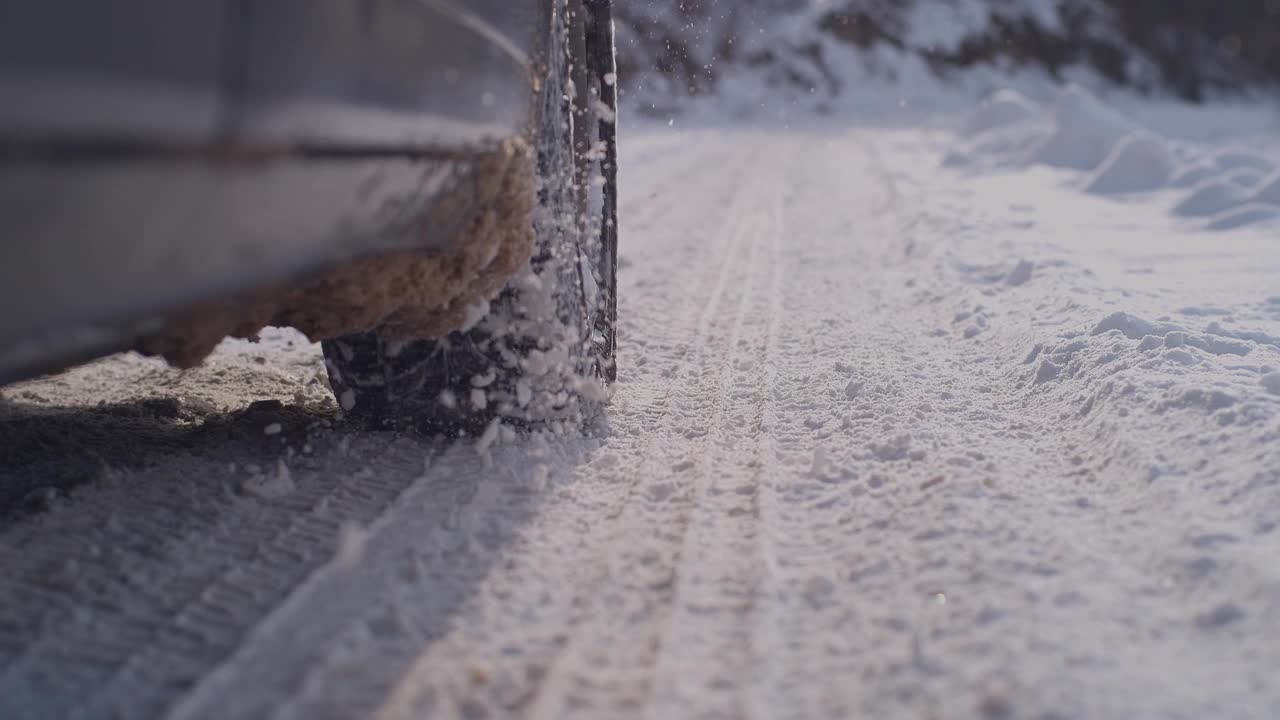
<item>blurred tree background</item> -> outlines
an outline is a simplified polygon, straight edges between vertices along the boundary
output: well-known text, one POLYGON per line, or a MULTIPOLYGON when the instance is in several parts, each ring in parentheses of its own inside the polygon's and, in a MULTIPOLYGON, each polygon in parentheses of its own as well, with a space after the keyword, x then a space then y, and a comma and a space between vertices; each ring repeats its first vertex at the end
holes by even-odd
POLYGON ((732 65, 767 69, 777 81, 839 93, 843 68, 833 67, 827 48, 834 42, 869 52, 882 48, 916 55, 939 75, 982 64, 1009 69, 1038 67, 1055 77, 1072 68, 1089 68, 1113 83, 1151 93, 1164 92, 1197 102, 1212 94, 1275 88, 1280 80, 1280 0, 617 0, 622 69, 658 77, 672 96, 697 95, 714 91, 723 72, 732 65), (938 27, 919 32, 926 22, 944 27, 947 42, 936 42, 938 27))

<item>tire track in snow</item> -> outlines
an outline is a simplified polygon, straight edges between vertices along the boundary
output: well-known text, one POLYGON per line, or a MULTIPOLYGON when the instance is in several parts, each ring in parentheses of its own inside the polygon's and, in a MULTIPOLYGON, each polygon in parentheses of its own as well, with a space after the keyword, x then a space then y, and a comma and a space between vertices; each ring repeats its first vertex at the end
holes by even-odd
MULTIPOLYGON (((668 478, 684 456, 671 453, 683 445, 683 435, 673 432, 669 424, 700 413, 705 376, 720 364, 723 343, 720 307, 739 291, 733 282, 746 258, 741 243, 748 209, 755 199, 740 186, 729 186, 731 199, 719 211, 726 216, 712 242, 704 245, 699 262, 683 269, 701 275, 710 295, 691 303, 675 295, 659 294, 665 300, 687 310, 688 322, 675 322, 679 339, 665 350, 675 362, 652 380, 665 386, 658 401, 643 413, 631 402, 625 418, 614 419, 616 435, 606 449, 624 458, 622 465, 602 469, 604 483, 627 488, 614 506, 594 509, 593 557, 584 558, 593 569, 571 603, 576 607, 565 629, 562 645, 539 671, 539 681, 520 702, 521 713, 533 717, 560 717, 601 712, 600 695, 613 706, 607 713, 634 713, 644 699, 645 669, 653 663, 651 643, 633 635, 653 635, 647 613, 666 607, 671 590, 668 558, 682 536, 690 500, 687 482, 668 478), (647 619, 637 628, 618 627, 618 612, 631 608, 647 619)), ((382 717, 412 717, 439 682, 432 677, 440 672, 442 660, 430 652, 416 673, 407 676, 400 691, 386 707, 382 717)), ((669 288, 683 290, 691 284, 679 280, 683 272, 670 277, 669 288)), ((638 381, 627 377, 622 388, 624 393, 638 381)), ((688 237, 678 234, 673 240, 684 243, 688 237)))
POLYGON ((743 293, 733 314, 732 328, 712 404, 704 418, 709 431, 695 461, 698 480, 696 501, 675 572, 677 587, 662 633, 660 659, 648 716, 662 718, 677 714, 693 717, 748 717, 755 714, 745 692, 751 685, 758 654, 753 638, 756 601, 766 574, 759 545, 769 529, 760 522, 760 481, 765 471, 762 421, 771 397, 766 381, 769 332, 776 322, 776 273, 780 265, 782 178, 778 177, 778 162, 789 150, 783 145, 758 154, 758 162, 772 171, 762 174, 749 222, 750 260, 742 277, 743 293))
MULTIPOLYGON (((186 697, 169 717, 180 719, 235 717, 364 718, 391 689, 398 675, 415 656, 448 632, 450 619, 497 560, 502 548, 535 511, 543 489, 535 467, 527 463, 530 447, 501 447, 482 457, 466 444, 458 444, 436 459, 421 478, 366 530, 349 562, 335 561, 296 589, 293 596, 259 626, 238 653, 186 697), (493 467, 503 468, 505 477, 494 477, 493 467)), ((574 439, 544 444, 542 458, 572 467, 589 449, 591 441, 574 439)))
POLYGON ((822 350, 831 346, 886 348, 894 341, 870 333, 846 334, 831 314, 875 322, 881 268, 902 262, 895 245, 898 220, 892 191, 882 200, 866 188, 891 188, 891 183, 857 138, 843 138, 844 142, 829 141, 821 154, 808 147, 797 153, 787 175, 791 263, 776 272, 778 316, 788 320, 770 326, 766 384, 772 397, 787 399, 770 405, 763 421, 769 431, 761 438, 769 470, 761 486, 761 523, 769 532, 763 559, 772 572, 757 620, 759 662, 751 697, 761 718, 859 716, 848 700, 856 683, 852 669, 841 661, 842 646, 864 642, 850 608, 859 602, 840 602, 839 570, 861 541, 832 534, 832 526, 855 522, 872 527, 887 510, 857 499, 856 477, 846 477, 829 463, 821 434, 828 431, 818 422, 830 407, 823 398, 821 365, 830 359, 822 350), (842 218, 816 223, 815 199, 824 186, 846 187, 842 179, 857 177, 862 191, 849 198, 842 218), (804 263, 824 269, 806 285, 782 282, 784 274, 807 272, 804 263), (811 685, 815 677, 845 678, 816 688, 811 685), (840 168, 837 173, 822 172, 830 165, 840 168))
MULTIPOLYGON (((108 488, 77 517, 70 507, 64 519, 80 527, 60 529, 57 515, 46 526, 29 528, 26 537, 6 539, 29 550, 7 567, 6 597, 13 599, 15 588, 52 584, 63 591, 43 595, 49 609, 39 611, 38 636, 5 662, 0 682, 0 716, 21 718, 37 708, 44 717, 157 716, 173 698, 173 690, 191 684, 235 647, 246 632, 314 568, 329 560, 342 522, 362 522, 378 512, 409 481, 395 471, 398 451, 391 451, 382 473, 350 478, 294 470, 298 490, 276 502, 235 500, 222 486, 163 485, 169 465, 162 463, 152 473, 154 480, 136 480, 142 491, 125 485, 108 488)), ((29 614, 11 605, 6 612, 29 614)))
POLYGON ((608 589, 593 591, 586 620, 576 625, 558 665, 553 666, 529 713, 530 717, 547 719, 573 716, 575 709, 589 715, 602 711, 601 703, 614 704, 607 713, 619 713, 642 706, 650 681, 648 676, 660 652, 655 635, 655 619, 665 614, 671 604, 676 580, 669 574, 678 561, 682 541, 688 532, 695 485, 684 471, 684 445, 697 430, 686 421, 703 417, 708 377, 722 367, 730 345, 725 343, 722 306, 734 302, 743 290, 735 281, 751 261, 752 249, 743 243, 750 230, 750 207, 754 200, 749 186, 738 188, 714 245, 725 247, 723 254, 707 255, 701 263, 707 270, 718 268, 710 301, 701 306, 690 342, 679 349, 681 364, 676 385, 669 387, 665 412, 653 425, 626 433, 646 433, 649 439, 637 448, 617 448, 619 452, 634 453, 640 466, 627 469, 631 490, 621 506, 605 519, 607 533, 601 581, 608 589), (618 629, 617 607, 643 607, 645 619, 636 627, 618 629), (603 668, 587 658, 604 659, 603 668))

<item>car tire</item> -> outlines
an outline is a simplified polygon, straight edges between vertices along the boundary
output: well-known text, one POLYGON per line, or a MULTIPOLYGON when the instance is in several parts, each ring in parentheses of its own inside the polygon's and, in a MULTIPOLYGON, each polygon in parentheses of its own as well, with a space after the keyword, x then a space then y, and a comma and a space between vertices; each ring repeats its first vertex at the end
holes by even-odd
POLYGON ((608 0, 555 0, 548 57, 533 142, 537 158, 537 201, 533 214, 535 244, 531 260, 488 305, 488 312, 470 326, 439 338, 410 339, 390 338, 374 330, 322 342, 331 385, 345 415, 378 427, 412 427, 425 432, 454 435, 494 433, 502 428, 578 429, 601 414, 608 384, 615 380, 616 316, 616 122, 617 100, 612 21, 608 0))

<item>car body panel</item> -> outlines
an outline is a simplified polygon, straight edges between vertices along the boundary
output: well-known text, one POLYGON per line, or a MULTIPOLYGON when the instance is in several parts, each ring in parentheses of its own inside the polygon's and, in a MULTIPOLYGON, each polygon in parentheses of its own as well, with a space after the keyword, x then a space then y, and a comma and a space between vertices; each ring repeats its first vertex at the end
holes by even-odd
POLYGON ((213 138, 220 120, 219 97, 222 90, 222 57, 229 2, 182 3, 169 0, 115 0, 106 3, 81 0, 0 3, 0 133, 9 138, 19 135, 129 135, 194 141, 213 138))
POLYGON ((534 59, 540 54, 547 3, 465 0, 211 0, 195 4, 158 0, 44 0, 0 5, 0 136, 55 140, 103 140, 192 145, 213 142, 259 145, 356 143, 384 147, 446 146, 520 132, 528 118, 534 59))
POLYGON ((479 208, 440 200, 447 190, 470 181, 471 160, 504 139, 526 135, 530 126, 552 0, 516 3, 505 0, 219 0, 195 4, 156 0, 46 0, 0 6, 0 383, 124 346, 159 323, 167 311, 293 277, 303 277, 360 255, 413 247, 445 249, 479 208))
POLYGON ((440 146, 520 132, 529 117, 538 3, 520 2, 416 0, 273 0, 251 4, 234 55, 241 64, 234 85, 229 133, 240 140, 265 143, 352 144, 400 147, 440 146))

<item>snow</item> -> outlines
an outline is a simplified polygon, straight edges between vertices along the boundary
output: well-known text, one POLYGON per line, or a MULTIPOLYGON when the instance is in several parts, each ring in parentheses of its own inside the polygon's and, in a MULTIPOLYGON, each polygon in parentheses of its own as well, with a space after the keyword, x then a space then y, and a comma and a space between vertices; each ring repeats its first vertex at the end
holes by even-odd
MULTIPOLYGON (((1122 197, 1161 193, 1174 197, 1168 212, 1177 217, 1198 219, 1205 230, 1218 231, 1273 224, 1280 218, 1280 174, 1275 173, 1276 159, 1235 146, 1217 147, 1202 140, 1188 141, 1170 135, 1201 135, 1188 129, 1184 112, 1175 112, 1161 122, 1145 128, 1137 117, 1150 117, 1154 110, 1126 104, 1133 115, 1110 105, 1081 85, 1070 84, 1060 89, 1050 108, 1043 108, 1016 91, 1003 89, 982 100, 957 123, 958 136, 943 159, 945 167, 979 173, 1016 169, 1024 171, 1035 165, 1083 173, 1073 181, 1090 194, 1122 197)), ((1224 123, 1254 130, 1254 112, 1245 112, 1246 119, 1224 123)))
POLYGON ((1256 191, 1249 199, 1250 202, 1275 204, 1280 206, 1280 173, 1278 173, 1264 182, 1263 186, 1256 191))
POLYGON ((1261 383, 1266 390, 1272 394, 1276 395, 1280 395, 1280 372, 1271 372, 1261 377, 1261 383))
POLYGON ((1274 205, 1262 203, 1250 203, 1222 211, 1217 214, 1205 225, 1208 230, 1229 230, 1256 224, 1272 222, 1280 218, 1280 207, 1274 205))
POLYGON ((1214 167, 1205 165, 1194 165, 1181 169, 1170 182, 1171 186, 1181 188, 1196 186, 1201 185, 1206 181, 1216 179, 1218 172, 1214 167))
POLYGON ((1241 204, 1249 194, 1241 185, 1233 180, 1233 175, 1223 178, 1212 177, 1193 188, 1191 192, 1174 206, 1173 212, 1178 215, 1194 217, 1214 215, 1241 204))
POLYGON ((1103 194, 1119 194, 1149 191, 1165 188, 1175 173, 1176 160, 1167 143, 1148 135, 1133 135, 1121 141, 1108 158, 1101 163, 1086 186, 1088 192, 1103 194))
POLYGON ((953 51, 967 36, 979 33, 988 26, 992 9, 989 3, 978 0, 960 0, 949 3, 918 3, 913 7, 905 24, 909 31, 906 42, 913 47, 953 51))
POLYGON ((1053 114, 1054 130, 1036 153, 1035 160, 1052 166, 1083 170, 1095 170, 1106 160, 1118 143, 1136 130, 1136 126, 1127 118, 1101 102, 1082 87, 1071 86, 1060 92, 1053 114))
MULTIPOLYGON (((620 377, 606 426, 586 433, 520 435, 496 422, 475 438, 424 438, 346 426, 326 388, 319 349, 294 333, 270 330, 259 343, 226 342, 207 367, 182 373, 127 355, 3 391, 4 480, 56 501, 17 511, 0 530, 6 573, 0 606, 14 622, 0 639, 0 716, 339 717, 637 717, 1274 718, 1280 705, 1275 627, 1280 615, 1280 269, 1280 151, 1253 138, 1259 109, 1219 107, 1220 130, 1204 133, 1206 113, 1069 85, 938 96, 923 110, 892 87, 871 88, 832 115, 740 120, 709 115, 625 128, 620 377)), ((463 402, 485 403, 492 376, 478 375, 463 402)), ((563 360, 535 354, 533 374, 563 360)))
POLYGON ((1028 122, 1040 114, 1041 110, 1035 103, 1014 90, 1002 89, 979 102, 978 107, 966 121, 965 130, 968 134, 975 136, 995 130, 1002 129, 1028 122))
POLYGON ((1216 156, 1213 161, 1217 167, 1224 171, 1228 171, 1243 168, 1254 170, 1264 173, 1272 172, 1274 165, 1265 159, 1243 151, 1235 150, 1227 150, 1216 156))
POLYGON ((277 460, 275 471, 270 473, 254 472, 244 482, 241 489, 247 494, 269 500, 277 500, 285 497, 294 492, 296 488, 291 472, 285 460, 282 458, 277 460))

